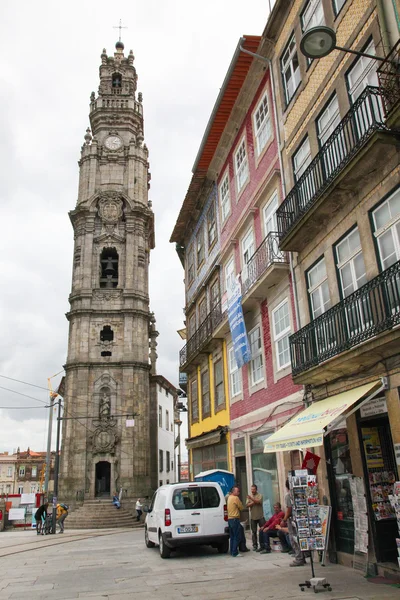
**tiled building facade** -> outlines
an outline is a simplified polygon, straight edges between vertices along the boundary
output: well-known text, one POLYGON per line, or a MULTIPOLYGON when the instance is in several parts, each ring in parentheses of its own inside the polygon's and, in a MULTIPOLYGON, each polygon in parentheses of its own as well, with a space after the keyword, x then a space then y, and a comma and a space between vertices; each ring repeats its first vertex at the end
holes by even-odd
MULTIPOLYGON (((251 481, 262 482, 263 472, 277 473, 268 493, 274 501, 280 494, 286 471, 301 464, 298 451, 263 452, 265 441, 302 407, 301 401, 318 402, 351 390, 352 407, 338 423, 325 428, 321 446, 308 448, 323 458, 318 469, 321 500, 332 504, 333 525, 329 551, 332 559, 351 564, 354 552, 355 518, 349 484, 354 476, 363 479, 368 507, 368 564, 369 570, 394 568, 396 561, 396 521, 392 518, 387 497, 394 480, 400 477, 393 446, 400 443, 400 381, 397 325, 400 321, 399 267, 400 263, 399 110, 399 2, 391 0, 276 0, 261 39, 248 38, 233 58, 196 159, 193 178, 173 234, 186 268, 186 320, 188 341, 181 354, 181 369, 189 373, 190 438, 187 445, 198 443, 200 435, 221 435, 215 420, 207 429, 202 407, 209 391, 202 386, 205 369, 213 370, 213 354, 220 349, 225 357, 225 394, 229 395, 229 414, 224 414, 224 435, 230 439, 232 467, 244 495, 251 481), (202 249, 194 235, 207 194, 216 195, 218 246, 213 259, 190 292, 195 256, 186 254, 191 244, 201 258, 202 249), (241 282, 243 312, 252 355, 251 361, 239 370, 235 365, 227 316, 227 287, 235 277, 241 282), (307 58, 299 48, 305 31, 323 25, 334 30, 337 46, 385 58, 385 61, 335 50, 320 60, 307 58), (226 106, 226 95, 237 64, 243 59, 245 49, 262 56, 249 63, 230 106, 226 106), (210 304, 212 279, 219 282, 220 302, 210 304), (357 396, 358 387, 370 384, 370 395, 357 396), (225 121, 218 112, 220 106, 228 109, 225 121), (200 305, 205 291, 209 302, 200 305)), ((203 465, 194 465, 192 452, 190 459, 191 478, 203 465)))
POLYGON ((325 435, 324 446, 314 449, 324 457, 320 480, 322 490, 332 505, 333 527, 331 551, 337 560, 348 563, 353 560, 355 527, 350 481, 355 476, 363 478, 368 507, 369 527, 368 561, 370 566, 396 562, 396 521, 390 511, 388 496, 399 473, 393 446, 400 441, 400 407, 398 389, 400 381, 397 325, 400 319, 398 276, 400 260, 397 229, 400 220, 399 155, 398 149, 399 107, 398 79, 393 88, 393 66, 399 63, 399 24, 395 3, 358 0, 300 0, 289 4, 277 1, 263 35, 271 42, 278 117, 281 124, 281 142, 286 192, 277 212, 281 251, 291 252, 299 311, 299 330, 289 339, 294 383, 306 385, 307 398, 315 402, 375 381, 378 400, 355 411, 325 435), (305 30, 318 25, 328 26, 336 32, 337 45, 381 57, 391 54, 386 62, 335 50, 324 58, 311 60, 300 52, 300 40, 305 30))

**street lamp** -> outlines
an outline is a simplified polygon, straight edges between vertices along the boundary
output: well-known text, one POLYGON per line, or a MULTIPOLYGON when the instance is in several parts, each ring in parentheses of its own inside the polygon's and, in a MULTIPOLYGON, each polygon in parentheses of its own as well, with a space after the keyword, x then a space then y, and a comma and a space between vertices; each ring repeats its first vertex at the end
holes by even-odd
POLYGON ((336 34, 334 30, 325 26, 318 26, 308 29, 303 35, 300 44, 300 51, 307 57, 313 59, 317 59, 325 57, 334 50, 339 50, 361 56, 381 61, 386 61, 385 58, 342 47, 336 45, 336 34))

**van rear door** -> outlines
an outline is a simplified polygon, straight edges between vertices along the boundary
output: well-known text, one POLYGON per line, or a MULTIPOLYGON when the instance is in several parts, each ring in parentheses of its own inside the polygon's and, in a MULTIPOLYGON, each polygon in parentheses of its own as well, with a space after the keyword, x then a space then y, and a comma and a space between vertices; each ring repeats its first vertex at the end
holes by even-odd
POLYGON ((201 487, 202 502, 203 510, 202 509, 204 522, 203 527, 204 535, 209 536, 223 534, 228 524, 224 519, 224 499, 222 493, 219 489, 219 485, 209 486, 203 484, 201 487))
POLYGON ((187 538, 193 536, 202 536, 204 528, 203 519, 202 501, 200 487, 196 484, 186 484, 180 487, 173 489, 171 503, 171 529, 173 538, 187 538))

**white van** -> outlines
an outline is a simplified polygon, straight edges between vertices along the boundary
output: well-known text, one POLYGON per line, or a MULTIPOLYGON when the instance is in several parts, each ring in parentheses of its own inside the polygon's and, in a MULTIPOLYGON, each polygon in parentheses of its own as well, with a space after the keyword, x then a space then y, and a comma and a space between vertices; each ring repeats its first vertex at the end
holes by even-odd
POLYGON ((218 483, 212 482, 182 482, 180 483, 161 486, 155 493, 149 507, 144 506, 144 511, 147 512, 145 522, 145 542, 147 547, 151 548, 158 544, 161 557, 168 558, 173 550, 180 547, 190 545, 209 545, 218 549, 218 553, 227 553, 229 546, 229 534, 227 508, 222 490, 218 483))

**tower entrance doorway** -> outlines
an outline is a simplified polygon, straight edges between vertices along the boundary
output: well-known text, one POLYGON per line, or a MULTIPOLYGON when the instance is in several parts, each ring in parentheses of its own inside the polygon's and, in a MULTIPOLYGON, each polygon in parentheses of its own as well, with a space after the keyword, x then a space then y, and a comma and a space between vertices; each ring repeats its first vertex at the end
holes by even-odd
POLYGON ((96 497, 105 496, 110 496, 111 488, 110 490, 111 476, 111 464, 107 461, 99 461, 96 465, 95 493, 96 497))

